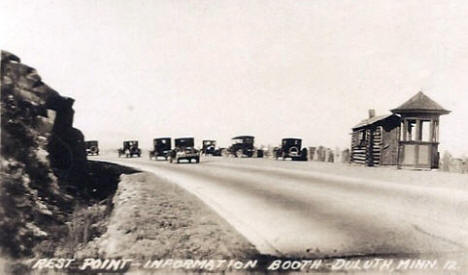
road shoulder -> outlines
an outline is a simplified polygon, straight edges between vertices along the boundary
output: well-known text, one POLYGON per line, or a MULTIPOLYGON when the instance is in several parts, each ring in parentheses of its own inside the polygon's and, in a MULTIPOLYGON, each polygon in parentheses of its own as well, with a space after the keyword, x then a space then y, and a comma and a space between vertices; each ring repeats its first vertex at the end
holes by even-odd
POLYGON ((259 254, 253 246, 224 220, 193 195, 176 185, 159 178, 151 173, 144 172, 131 175, 122 175, 117 192, 114 197, 114 208, 110 218, 107 232, 99 239, 95 241, 101 255, 107 258, 130 258, 141 261, 145 260, 166 258, 179 259, 247 259, 259 254))

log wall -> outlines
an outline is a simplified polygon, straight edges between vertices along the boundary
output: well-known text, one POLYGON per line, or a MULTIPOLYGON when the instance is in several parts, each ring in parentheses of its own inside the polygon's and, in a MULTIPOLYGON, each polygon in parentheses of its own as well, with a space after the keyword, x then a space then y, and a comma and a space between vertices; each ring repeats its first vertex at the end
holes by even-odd
POLYGON ((381 157, 381 153, 383 145, 383 134, 384 130, 381 126, 357 130, 352 133, 351 158, 351 162, 365 165, 370 166, 376 166, 380 165, 381 157))
POLYGON ((351 155, 351 162, 361 164, 366 164, 367 152, 368 141, 367 140, 367 131, 364 129, 356 131, 355 130, 352 134, 351 155))

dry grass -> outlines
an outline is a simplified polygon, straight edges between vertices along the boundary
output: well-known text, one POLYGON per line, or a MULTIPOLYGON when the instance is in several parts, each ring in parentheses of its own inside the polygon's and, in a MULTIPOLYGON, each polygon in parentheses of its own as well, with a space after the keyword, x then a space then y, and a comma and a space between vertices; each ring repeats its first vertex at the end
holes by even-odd
POLYGON ((75 256, 76 252, 83 248, 89 241, 101 235, 105 232, 106 225, 107 205, 96 204, 89 207, 85 206, 80 206, 76 207, 71 217, 71 221, 66 223, 67 229, 67 234, 63 241, 62 250, 62 256, 73 257, 75 256))

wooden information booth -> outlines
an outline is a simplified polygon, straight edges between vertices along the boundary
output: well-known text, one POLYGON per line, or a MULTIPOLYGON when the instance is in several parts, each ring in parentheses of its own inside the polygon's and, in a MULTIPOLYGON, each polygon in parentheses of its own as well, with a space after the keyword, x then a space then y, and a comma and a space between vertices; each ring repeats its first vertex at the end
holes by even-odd
POLYGON ((400 138, 398 148, 398 168, 404 167, 426 169, 438 168, 439 164, 439 154, 438 150, 439 140, 439 119, 440 115, 447 114, 451 112, 445 109, 421 92, 419 92, 399 107, 390 111, 401 116, 400 138))

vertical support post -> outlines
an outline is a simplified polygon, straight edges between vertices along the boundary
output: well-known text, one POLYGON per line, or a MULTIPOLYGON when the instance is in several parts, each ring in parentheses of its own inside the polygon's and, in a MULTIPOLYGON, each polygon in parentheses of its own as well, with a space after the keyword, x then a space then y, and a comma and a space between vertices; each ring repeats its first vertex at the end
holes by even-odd
POLYGON ((402 130, 402 134, 398 136, 397 145, 397 160, 396 158, 397 164, 397 169, 401 169, 400 159, 401 157, 401 152, 402 141, 406 141, 407 139, 407 120, 403 117, 402 116, 402 121, 400 127, 401 132, 402 130))
POLYGON ((374 129, 372 128, 365 131, 367 132, 366 134, 368 139, 367 140, 368 142, 366 150, 366 156, 367 166, 374 166, 373 163, 373 156, 374 138, 373 140, 374 133, 374 129))
MULTIPOLYGON (((399 135, 397 141, 397 156, 396 161, 397 169, 401 169, 400 161, 400 157, 401 143, 401 139, 400 141, 401 135, 399 135)), ((403 128, 405 127, 400 127, 400 129, 403 128)))
POLYGON ((433 119, 431 119, 430 124, 430 130, 429 135, 430 133, 429 140, 431 142, 435 142, 435 132, 434 134, 435 126, 434 128, 435 120, 433 119))
POLYGON ((417 141, 421 141, 422 139, 422 123, 420 119, 417 119, 416 122, 416 133, 415 140, 417 141))
POLYGON ((403 138, 402 136, 403 141, 407 141, 408 129, 408 122, 405 118, 403 121, 403 138))

